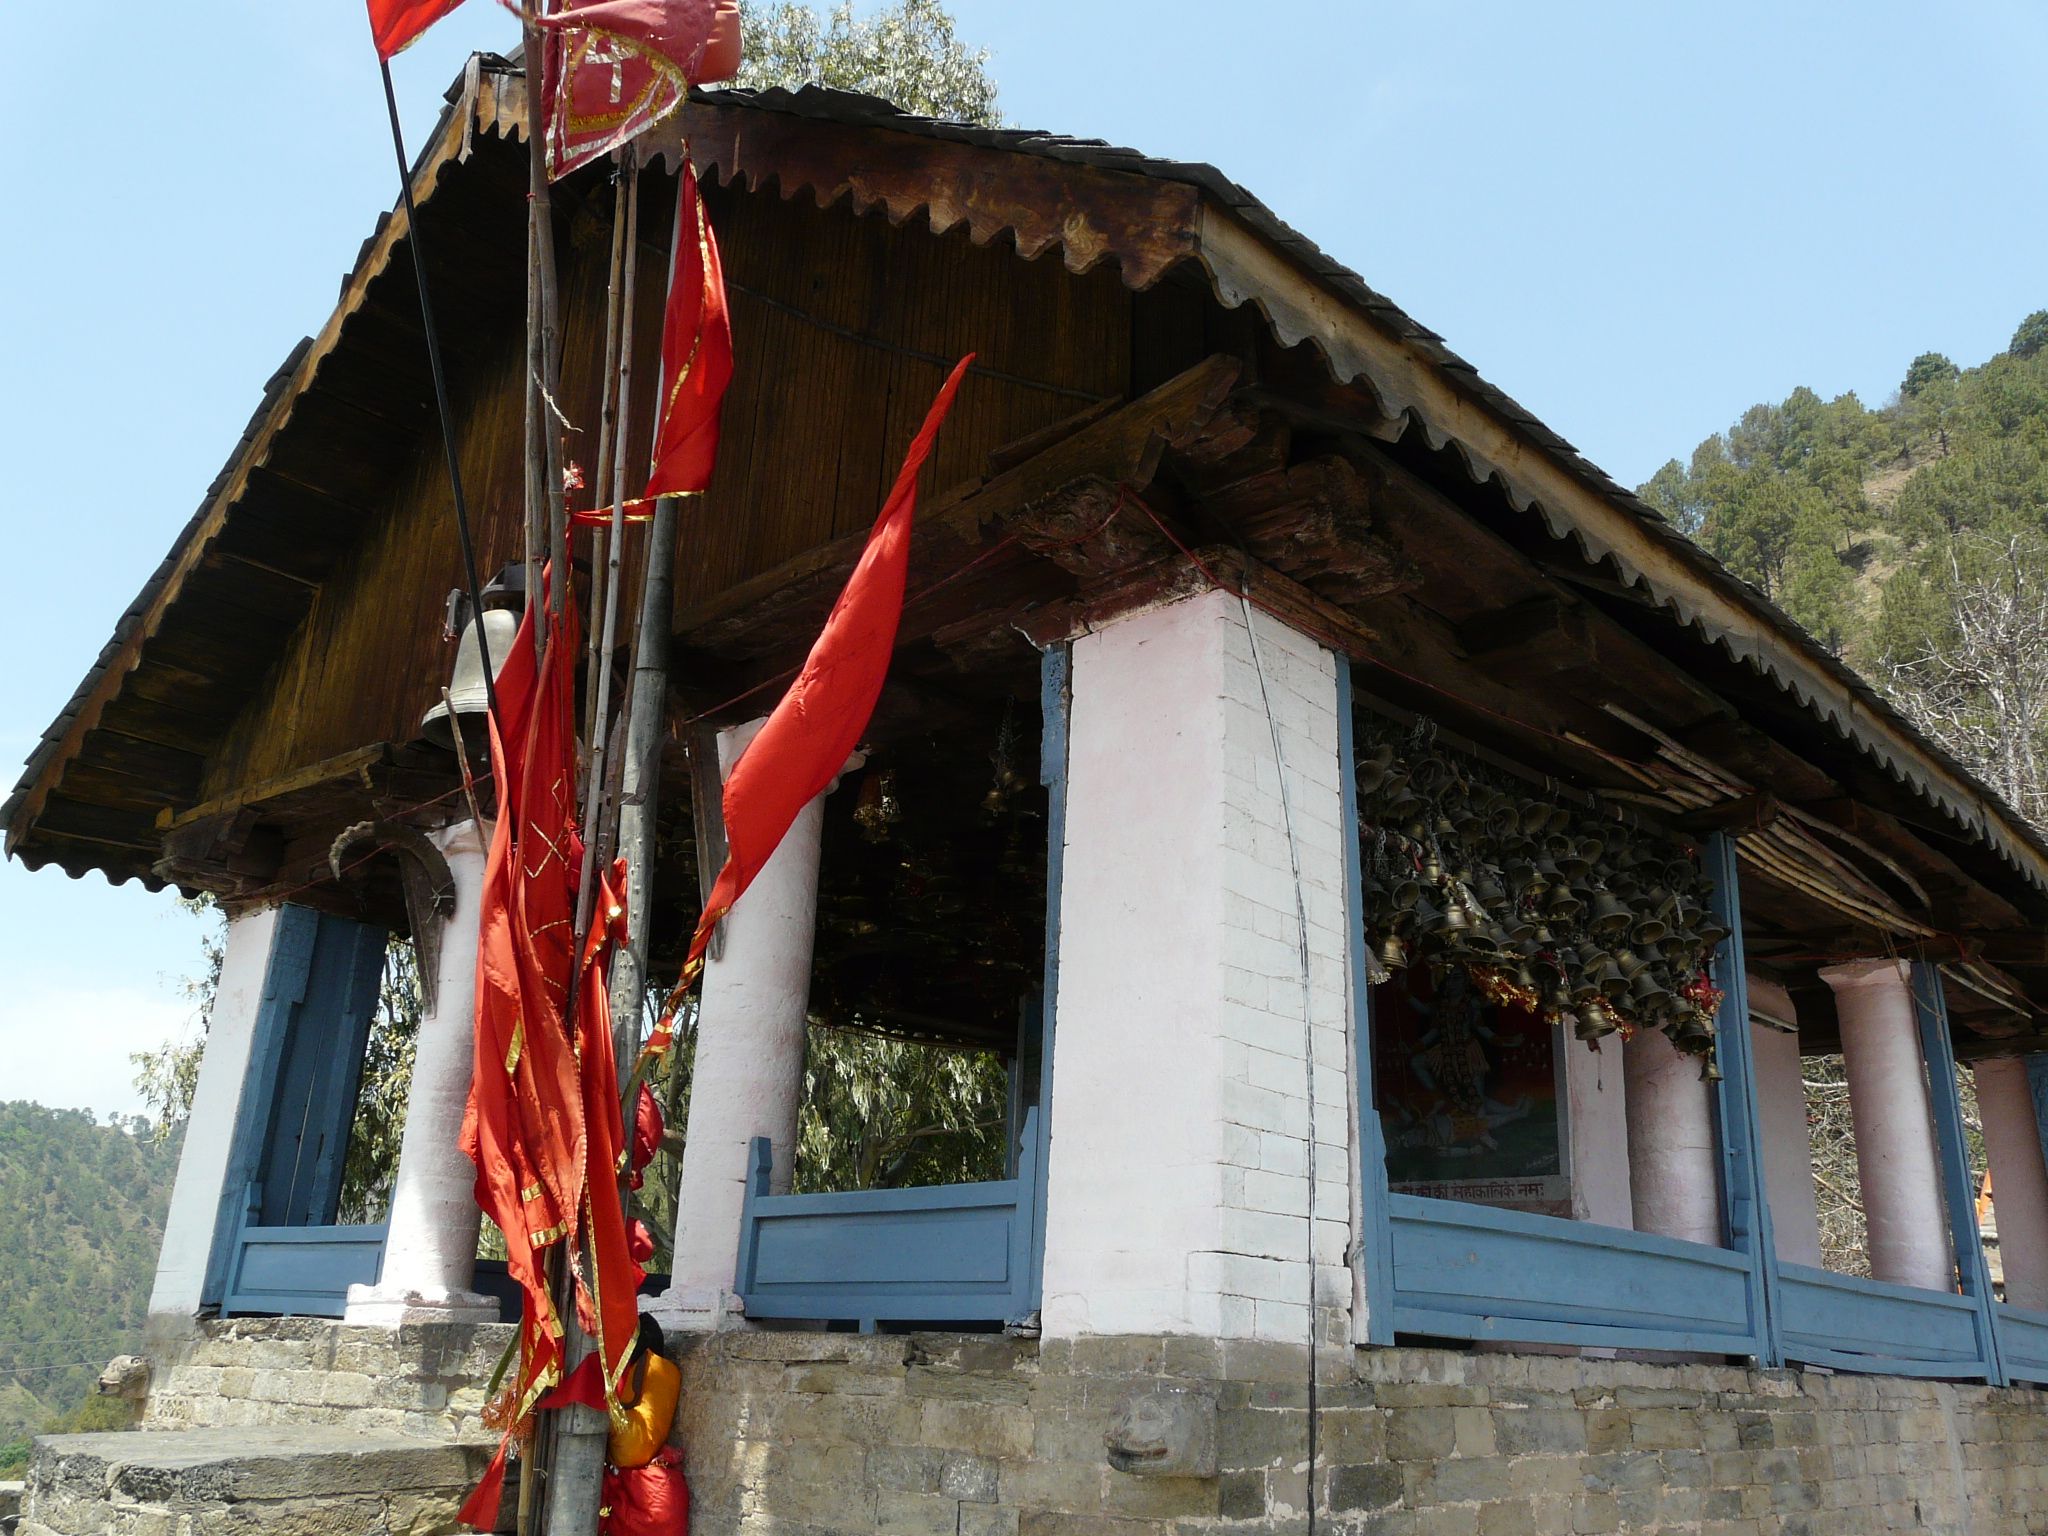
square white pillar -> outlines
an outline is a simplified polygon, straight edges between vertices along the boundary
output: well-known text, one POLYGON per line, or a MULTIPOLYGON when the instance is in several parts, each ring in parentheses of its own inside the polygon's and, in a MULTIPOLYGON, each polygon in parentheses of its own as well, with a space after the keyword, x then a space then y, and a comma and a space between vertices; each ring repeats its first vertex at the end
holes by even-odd
POLYGON ((1061 896, 1043 1316, 1047 1336, 1160 1332, 1309 1341, 1311 1275, 1326 1327, 1348 1337, 1351 1278, 1345 1262, 1352 1204, 1348 959, 1335 656, 1264 614, 1255 614, 1257 654, 1240 600, 1212 592, 1120 620, 1073 643, 1064 877, 1061 896), (1306 999, 1289 822, 1300 867, 1309 957, 1306 999), (1286 803, 1267 707, 1278 724, 1286 803), (1310 1147, 1316 1182, 1311 1266, 1310 1147))
POLYGON ((1781 1262, 1823 1268, 1811 1142, 1807 1125, 1804 1080, 1797 1034, 1762 1021, 1762 1016, 1790 1025, 1797 1021, 1790 995, 1780 985, 1751 975, 1746 982, 1752 1009, 1751 1042, 1758 1108, 1758 1136, 1776 1254, 1781 1262))
POLYGON ((197 1082, 169 1207, 149 1309, 150 1315, 188 1318, 197 1315, 220 1220, 223 1196, 267 974, 279 908, 270 908, 228 918, 222 969, 211 1012, 197 1082))

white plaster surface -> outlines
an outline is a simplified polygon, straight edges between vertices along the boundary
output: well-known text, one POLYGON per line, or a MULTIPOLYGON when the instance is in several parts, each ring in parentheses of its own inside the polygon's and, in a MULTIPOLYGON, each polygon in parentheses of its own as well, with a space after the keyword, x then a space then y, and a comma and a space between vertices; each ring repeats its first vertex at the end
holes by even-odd
MULTIPOLYGON (((1751 1020, 1751 1045, 1755 1069, 1762 1165, 1772 1222, 1775 1253, 1781 1261, 1819 1268, 1822 1263, 1812 1152, 1806 1117, 1805 1093, 1797 1035, 1751 1020)), ((1753 1010, 1787 1022, 1796 1020, 1795 1006, 1783 987, 1754 975, 1746 982, 1753 1010)))
POLYGON ((475 1168, 458 1145, 472 1075, 479 925, 488 832, 468 820, 431 835, 446 858, 455 884, 455 908, 442 922, 435 1009, 421 1017, 379 1282, 348 1288, 346 1323, 389 1326, 431 1321, 495 1322, 499 1313, 493 1300, 470 1291, 481 1217, 474 1195, 475 1168))
POLYGON ((271 908, 231 918, 226 929, 223 964, 169 1208, 149 1310, 152 1315, 193 1316, 198 1311, 222 1199, 223 1187, 252 1047, 255 1023, 261 1004, 278 909, 271 908))
POLYGON ((2014 1306, 2034 1310, 2048 1310, 2048 1172, 2024 1059, 2010 1057, 1981 1061, 1973 1068, 1989 1168, 2005 1299, 2014 1306))
MULTIPOLYGON (((823 817, 822 795, 801 811, 786 836, 724 921, 723 944, 707 965, 702 985, 686 1143, 680 1174, 671 1285, 647 1308, 675 1327, 720 1327, 731 1305, 750 1143, 755 1136, 770 1136, 775 1150, 771 1185, 778 1194, 789 1189, 801 1096, 823 817)), ((719 739, 721 772, 726 775, 764 720, 723 731, 719 739)))
POLYGON ((1565 1054, 1568 1129, 1573 1219, 1627 1230, 1633 1223, 1626 1078, 1621 1041, 1611 1036, 1603 1042, 1581 1041, 1567 1032, 1561 1046, 1565 1054))
POLYGON ((1663 1030, 1643 1029, 1620 1049, 1625 1073, 1633 1223, 1636 1230, 1719 1247, 1722 1239, 1712 1085, 1701 1077, 1701 1059, 1678 1051, 1663 1030))
POLYGON ((1346 1264, 1353 1196, 1348 985, 1334 656, 1266 615, 1257 615, 1259 653, 1281 739, 1305 891, 1310 960, 1305 1021, 1295 888, 1272 737, 1241 603, 1212 592, 1128 617, 1075 641, 1042 1323, 1047 1335, 1181 1333, 1306 1341, 1310 1335, 1309 1144, 1313 1121, 1316 1168, 1314 1244, 1316 1302, 1347 1332, 1353 1282, 1346 1264), (1311 1117, 1306 1068, 1311 1027, 1317 1080, 1311 1117))
POLYGON ((1819 975, 1835 992, 1849 1089, 1861 1191, 1867 1221, 1872 1275, 1878 1279, 1943 1291, 1954 1289, 1954 1269, 1940 1187, 1938 1157, 1906 961, 1869 958, 1823 969, 1819 975))

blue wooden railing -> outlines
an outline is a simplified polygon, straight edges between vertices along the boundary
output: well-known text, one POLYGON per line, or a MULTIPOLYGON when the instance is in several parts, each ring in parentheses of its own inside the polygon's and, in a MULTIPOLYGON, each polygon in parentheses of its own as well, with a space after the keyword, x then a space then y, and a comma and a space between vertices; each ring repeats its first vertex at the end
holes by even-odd
POLYGON ((1038 1195, 1044 1162, 1039 1109, 1026 1113, 1017 1177, 1000 1181, 906 1189, 781 1196, 768 1193, 774 1148, 766 1137, 752 1141, 735 1288, 749 1317, 853 1322, 869 1330, 881 1323, 1020 1323, 1037 1310, 1038 1195))
MULTIPOLYGON (((1776 1366, 1789 1360, 1862 1371, 1958 1379, 2048 1381, 2048 1315, 1993 1303, 1972 1201, 1949 1030, 1938 969, 1916 964, 1913 984, 1955 1262, 1956 1291, 1932 1291, 1779 1263, 1760 1163, 1735 846, 1718 834, 1705 850, 1717 913, 1730 934, 1714 958, 1715 981, 1723 989, 1715 1111, 1721 1156, 1722 1243, 1716 1247, 1526 1213, 1395 1194, 1388 1187, 1370 1049, 1372 990, 1367 980, 1358 838, 1346 838, 1364 1217, 1360 1260, 1367 1303, 1365 1338, 1388 1345, 1402 1332, 1460 1339, 1725 1354, 1776 1366)), ((1350 675, 1339 668, 1340 779, 1346 825, 1357 829, 1350 675)))
POLYGON ((2048 1314, 1998 1303, 1993 1310, 2000 1364, 2008 1380, 2048 1387, 2048 1314))
POLYGON ((1462 1338, 1746 1355, 1756 1352, 1747 1256, 1694 1243, 1548 1216, 1394 1193, 1389 1197, 1393 1266, 1393 1327, 1400 1332, 1462 1338))

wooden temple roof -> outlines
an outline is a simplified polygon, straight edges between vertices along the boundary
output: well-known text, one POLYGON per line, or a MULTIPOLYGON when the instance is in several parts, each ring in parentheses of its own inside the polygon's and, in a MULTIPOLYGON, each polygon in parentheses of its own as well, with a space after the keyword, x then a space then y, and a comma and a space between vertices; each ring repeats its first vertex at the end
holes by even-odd
MULTIPOLYGON (((984 403, 963 402, 965 447, 939 459, 921 514, 899 668, 903 686, 941 697, 982 659, 1075 633, 1111 611, 1218 581, 1243 587, 1358 663, 1366 691, 1651 812, 1738 831, 1758 892, 1760 965, 1876 943, 1978 966, 1996 1001, 1965 1022, 2006 1042, 2037 1040, 2048 992, 2048 841, 1796 625, 1401 311, 1216 170, 1061 135, 928 121, 864 96, 810 89, 699 93, 652 150, 672 163, 685 138, 714 205, 799 234, 829 216, 937 242, 941 264, 984 249, 1048 270, 1120 326, 1118 372, 1076 368, 1091 339, 1059 302, 983 353, 984 403)), ((353 680, 376 731, 304 736, 297 756, 248 752, 250 700, 287 685, 320 700, 320 658, 280 659, 319 608, 347 589, 362 613, 322 618, 343 639, 397 622, 345 583, 375 557, 382 508, 418 468, 433 425, 406 222, 382 217, 319 335, 292 349, 215 483, 0 806, 9 853, 34 866, 262 897, 313 864, 335 822, 447 794, 448 770, 401 727, 418 714, 417 680, 388 665, 353 680)), ((478 383, 509 367, 523 304, 524 79, 501 59, 473 58, 413 171, 440 320, 478 418, 516 414, 517 396, 478 383)), ((814 525, 731 531, 698 582, 680 582, 675 621, 693 720, 771 682, 798 658, 859 548, 881 456, 814 525)), ((866 344, 857 305, 840 318, 802 250, 730 270, 737 313, 866 344)), ((779 406, 764 393, 727 439, 759 459, 779 406)), ((901 451, 894 423, 921 403, 890 399, 869 434, 901 451)), ((923 356, 912 316, 893 350, 923 356)))

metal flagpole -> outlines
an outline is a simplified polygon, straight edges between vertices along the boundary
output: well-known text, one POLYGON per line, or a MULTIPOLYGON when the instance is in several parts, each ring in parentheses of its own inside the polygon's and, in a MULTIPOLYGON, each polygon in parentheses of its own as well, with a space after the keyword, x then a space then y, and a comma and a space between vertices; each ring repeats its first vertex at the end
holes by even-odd
POLYGON ((482 617, 480 583, 440 345, 431 305, 424 247, 413 194, 410 162, 406 152, 389 61, 379 52, 379 65, 401 185, 402 206, 407 220, 407 237, 411 244, 422 319, 462 556, 472 623, 484 675, 487 708, 494 721, 498 716, 493 667, 482 617))

